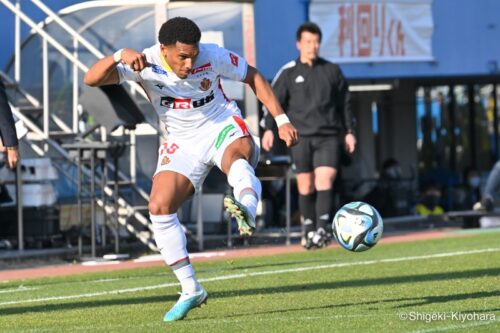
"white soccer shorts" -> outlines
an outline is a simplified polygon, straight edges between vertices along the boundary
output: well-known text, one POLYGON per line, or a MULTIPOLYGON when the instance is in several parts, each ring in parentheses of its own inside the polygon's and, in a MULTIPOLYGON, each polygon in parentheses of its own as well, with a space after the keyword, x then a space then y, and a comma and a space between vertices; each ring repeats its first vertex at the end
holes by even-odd
POLYGON ((183 175, 189 179, 197 192, 200 189, 211 168, 215 165, 221 169, 221 164, 224 151, 230 144, 240 137, 251 136, 254 142, 254 149, 250 163, 254 168, 257 165, 260 153, 260 148, 257 140, 252 136, 243 120, 239 116, 230 115, 225 121, 201 128, 188 140, 183 140, 170 136, 167 141, 160 146, 157 167, 154 176, 163 171, 172 171, 183 175))

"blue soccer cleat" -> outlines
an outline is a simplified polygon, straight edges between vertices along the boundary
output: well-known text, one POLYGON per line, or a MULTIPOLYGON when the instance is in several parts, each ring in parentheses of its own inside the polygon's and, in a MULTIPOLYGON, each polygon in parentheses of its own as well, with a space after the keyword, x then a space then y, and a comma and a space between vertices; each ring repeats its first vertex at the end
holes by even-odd
POLYGON ((224 199, 224 204, 225 210, 229 212, 236 220, 240 234, 240 235, 245 236, 251 236, 254 231, 256 226, 254 217, 249 213, 245 206, 244 206, 239 202, 231 195, 227 195, 224 199))
POLYGON ((163 319, 165 322, 181 320, 186 316, 188 312, 194 308, 199 307, 207 303, 208 293, 202 288, 200 291, 193 294, 182 294, 177 302, 165 315, 163 319))

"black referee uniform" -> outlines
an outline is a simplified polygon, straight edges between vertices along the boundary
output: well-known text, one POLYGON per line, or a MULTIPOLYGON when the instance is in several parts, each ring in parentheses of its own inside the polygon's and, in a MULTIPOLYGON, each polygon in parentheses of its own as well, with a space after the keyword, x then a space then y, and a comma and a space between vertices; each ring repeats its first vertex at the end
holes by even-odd
MULTIPOLYGON (((301 139, 298 144, 290 149, 296 173, 312 173, 317 167, 326 166, 338 169, 345 133, 353 132, 354 120, 351 108, 348 85, 339 66, 318 57, 314 61, 312 66, 300 62, 300 58, 291 62, 282 67, 273 81, 273 89, 282 107, 292 123, 297 129, 301 139)), ((305 195, 299 194, 299 206, 303 219, 304 231, 308 239, 304 245, 309 249, 314 241, 311 236, 315 230, 326 233, 326 243, 331 238, 329 230, 333 213, 333 199, 331 190, 324 190, 305 195)), ((273 129, 277 126, 272 116, 268 113, 265 119, 265 129, 273 129)))
MULTIPOLYGON (((342 141, 339 136, 354 130, 354 120, 350 103, 350 96, 347 83, 339 66, 318 57, 314 62, 312 67, 302 63, 298 59, 283 66, 273 80, 273 89, 279 101, 290 120, 298 130, 300 137, 299 144, 291 148, 292 156, 297 173, 306 172, 313 172, 316 167, 327 166, 338 168, 342 141)), ((265 129, 274 129, 276 125, 272 116, 268 113, 265 119, 265 129)))

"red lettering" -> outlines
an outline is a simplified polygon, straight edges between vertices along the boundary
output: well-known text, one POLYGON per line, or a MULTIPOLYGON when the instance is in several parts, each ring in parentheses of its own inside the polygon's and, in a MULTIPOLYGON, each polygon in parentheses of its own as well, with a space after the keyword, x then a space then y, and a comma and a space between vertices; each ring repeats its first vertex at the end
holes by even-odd
POLYGON ((398 21, 397 28, 397 35, 396 54, 399 55, 405 55, 404 42, 405 35, 404 34, 401 21, 398 21))
POLYGON ((182 99, 176 98, 174 102, 174 109, 187 109, 191 108, 191 99, 182 99))
POLYGON ((175 152, 179 147, 176 143, 173 143, 171 146, 166 149, 166 152, 169 154, 174 154, 175 152))
POLYGON ((366 57, 371 55, 372 30, 371 27, 371 5, 367 4, 358 4, 357 21, 357 40, 358 56, 366 57))
POLYGON ((361 4, 348 5, 342 4, 338 6, 338 10, 339 18, 337 43, 340 57, 366 57, 377 56, 381 57, 385 55, 392 56, 404 56, 406 51, 405 48, 405 34, 403 21, 392 15, 386 9, 385 3, 372 4, 360 3, 361 4))
POLYGON ((175 152, 179 147, 176 143, 172 143, 169 148, 169 146, 168 142, 166 142, 162 144, 162 148, 160 151, 160 155, 167 154, 171 154, 175 153, 175 152))
POLYGON ((339 24, 339 35, 338 37, 339 53, 342 58, 344 55, 344 47, 347 41, 351 42, 350 43, 350 56, 355 56, 354 47, 354 7, 351 5, 340 5, 339 8, 339 17, 340 15, 339 24))

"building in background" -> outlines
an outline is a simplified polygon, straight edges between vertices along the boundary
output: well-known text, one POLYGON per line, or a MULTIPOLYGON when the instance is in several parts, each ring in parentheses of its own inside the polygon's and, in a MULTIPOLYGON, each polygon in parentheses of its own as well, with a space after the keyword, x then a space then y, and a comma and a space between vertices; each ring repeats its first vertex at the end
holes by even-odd
MULTIPOLYGON (((184 15, 196 19, 203 30, 225 30, 223 40, 226 46, 242 53, 253 52, 256 64, 269 80, 284 63, 298 54, 294 46, 296 26, 309 19, 319 23, 324 33, 321 56, 339 62, 352 87, 354 108, 358 121, 359 151, 343 175, 344 179, 359 178, 372 179, 386 159, 393 158, 400 162, 404 177, 418 179, 422 182, 439 181, 443 187, 447 209, 453 209, 453 198, 448 193, 458 181, 458 176, 469 166, 486 173, 499 156, 498 87, 500 47, 500 2, 493 0, 426 0, 418 1, 396 0, 256 0, 252 1, 225 1, 226 6, 238 8, 243 4, 252 6, 254 21, 245 21, 244 16, 202 0, 194 8, 183 10, 184 1, 171 1, 168 5, 174 15, 184 15), (228 18, 226 27, 214 27, 214 19, 228 18), (249 32, 254 34, 255 45, 249 45, 242 36, 248 36, 249 32)), ((110 53, 116 48, 133 41, 134 45, 149 45, 155 36, 154 16, 138 9, 132 9, 125 15, 114 14, 109 16, 110 21, 101 20, 102 25, 88 23, 102 18, 102 11, 88 9, 86 16, 77 13, 76 9, 96 5, 99 1, 53 1, 44 1, 51 9, 63 13, 74 28, 88 26, 88 35, 104 53, 110 53), (112 44, 99 43, 99 35, 105 33, 111 36, 112 44), (137 33, 121 35, 128 29, 137 33)), ((0 52, 0 68, 12 74, 14 44, 13 34, 5 34, 0 52)), ((14 17, 0 3, 0 28, 4 31, 13 31, 14 17)), ((29 2, 23 1, 21 5, 41 20, 47 16, 29 2)), ((64 81, 67 67, 51 68, 55 76, 64 81)), ((33 75, 40 77, 40 67, 35 64, 27 75, 36 85, 33 75)), ((361 196, 369 190, 360 184, 353 184, 355 195, 361 196)), ((23 43, 31 43, 28 28, 23 25, 23 43)), ((146 165, 143 175, 150 173, 146 165)), ((238 87, 233 91, 238 97, 238 87)), ((249 103, 246 108, 256 108, 249 103)), ((60 103, 66 103, 59 95, 60 103)))

